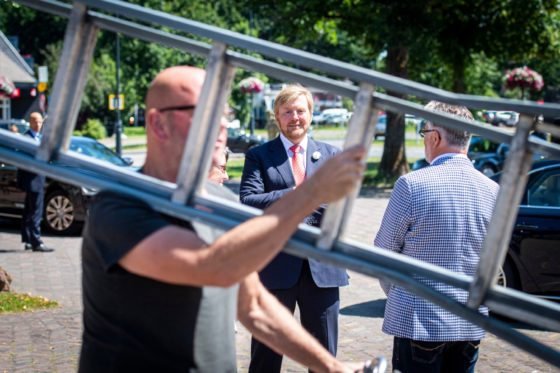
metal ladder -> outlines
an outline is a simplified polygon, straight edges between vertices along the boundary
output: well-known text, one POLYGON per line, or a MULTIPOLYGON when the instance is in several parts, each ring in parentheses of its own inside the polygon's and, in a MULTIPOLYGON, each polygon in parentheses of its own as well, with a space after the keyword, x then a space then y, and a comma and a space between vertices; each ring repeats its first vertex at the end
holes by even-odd
POLYGON ((530 131, 536 128, 560 137, 560 127, 536 121, 537 116, 551 117, 560 115, 560 105, 457 94, 306 52, 117 0, 76 0, 72 5, 51 0, 14 0, 19 3, 41 11, 69 18, 60 65, 56 75, 49 112, 40 146, 6 131, 0 132, 0 158, 13 164, 72 184, 118 190, 142 198, 158 211, 180 218, 228 229, 260 212, 252 208, 200 193, 210 165, 210 155, 217 136, 220 116, 230 90, 236 68, 252 70, 286 81, 293 81, 355 99, 355 112, 351 119, 344 147, 360 144, 368 148, 371 144, 378 110, 409 113, 451 128, 466 130, 497 142, 511 143, 511 149, 506 161, 497 202, 475 278, 457 274, 439 267, 368 245, 345 241, 341 235, 359 188, 346 198, 329 206, 320 229, 301 225, 284 250, 290 254, 314 258, 391 282, 421 296, 560 368, 560 352, 518 332, 499 320, 478 314, 477 309, 483 303, 497 313, 555 331, 560 332, 560 305, 509 289, 494 286, 495 275, 505 257, 519 203, 525 188, 533 151, 560 157, 560 146, 529 137, 530 131), (76 120, 99 28, 208 57, 207 75, 184 152, 176 185, 117 168, 68 151, 69 140, 76 120), (515 134, 445 114, 428 111, 418 104, 377 92, 376 87, 428 100, 435 100, 475 108, 516 111, 522 113, 515 134), (430 279, 470 291, 468 303, 464 305, 446 297, 423 283, 420 279, 430 279), (279 64, 271 60, 276 59, 360 83, 355 85, 279 64), (214 40, 213 46, 157 29, 161 26, 214 40), (84 174, 49 162, 56 159, 73 166, 90 169, 95 174, 84 174), (261 59, 229 50, 229 46, 254 51, 270 59, 261 59))

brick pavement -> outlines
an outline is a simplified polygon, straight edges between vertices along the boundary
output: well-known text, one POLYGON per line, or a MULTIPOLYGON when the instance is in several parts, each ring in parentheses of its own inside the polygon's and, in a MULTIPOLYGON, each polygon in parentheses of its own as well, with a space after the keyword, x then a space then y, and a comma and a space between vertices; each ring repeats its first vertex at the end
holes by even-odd
MULTIPOLYGON (((35 253, 22 251, 17 224, 0 221, 0 263, 14 278, 13 289, 18 292, 28 292, 56 300, 62 305, 58 309, 10 315, 0 315, 0 372, 75 372, 77 364, 81 331, 80 250, 81 238, 45 236, 46 243, 58 249, 53 253, 35 253)), ((380 332, 381 328, 385 298, 377 280, 351 271, 351 284, 341 290, 341 306, 339 348, 339 359, 351 361, 362 361, 376 355, 391 356, 392 339, 380 332)), ((477 372, 556 372, 560 371, 490 335, 483 341, 477 372)), ((388 191, 367 192, 357 199, 347 227, 346 237, 371 244, 387 203, 388 191)), ((238 364, 240 373, 246 371, 249 360, 249 334, 240 325, 237 336, 238 364)), ((560 347, 560 333, 537 331, 523 331, 552 346, 560 347)), ((286 358, 282 370, 286 372, 306 372, 304 368, 286 358)))

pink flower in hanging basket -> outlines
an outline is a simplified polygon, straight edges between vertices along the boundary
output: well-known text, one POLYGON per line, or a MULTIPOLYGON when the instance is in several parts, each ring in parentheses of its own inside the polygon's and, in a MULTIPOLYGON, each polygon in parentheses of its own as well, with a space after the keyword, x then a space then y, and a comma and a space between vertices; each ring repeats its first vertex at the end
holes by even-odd
POLYGON ((239 87, 242 93, 257 93, 261 92, 264 88, 264 84, 260 79, 253 77, 243 79, 239 84, 239 87))
POLYGON ((543 78, 540 74, 526 66, 520 67, 507 71, 505 78, 505 84, 507 89, 521 88, 522 89, 529 89, 535 91, 539 91, 543 88, 544 84, 543 78))

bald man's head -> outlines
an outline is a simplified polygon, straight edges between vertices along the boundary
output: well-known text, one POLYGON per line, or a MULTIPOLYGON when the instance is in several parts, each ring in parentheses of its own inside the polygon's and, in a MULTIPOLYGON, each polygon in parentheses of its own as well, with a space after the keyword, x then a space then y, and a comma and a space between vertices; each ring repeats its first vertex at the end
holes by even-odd
POLYGON ((43 122, 43 118, 41 114, 38 112, 34 112, 30 114, 29 125, 30 123, 30 128, 35 132, 40 132, 42 127, 43 122))
POLYGON ((150 85, 146 98, 146 109, 148 110, 152 108, 161 109, 178 106, 188 105, 197 105, 205 76, 205 71, 199 68, 187 66, 177 66, 168 68, 159 73, 150 85))
MULTIPOLYGON (((147 143, 147 155, 144 170, 146 174, 174 182, 186 142, 188 138, 193 118, 195 106, 199 104, 199 100, 205 77, 205 71, 199 68, 184 66, 178 66, 165 69, 157 75, 149 87, 146 99, 146 121, 147 143)), ((212 158, 215 163, 225 146, 227 141, 227 122, 222 119, 220 123, 220 130, 212 158)))

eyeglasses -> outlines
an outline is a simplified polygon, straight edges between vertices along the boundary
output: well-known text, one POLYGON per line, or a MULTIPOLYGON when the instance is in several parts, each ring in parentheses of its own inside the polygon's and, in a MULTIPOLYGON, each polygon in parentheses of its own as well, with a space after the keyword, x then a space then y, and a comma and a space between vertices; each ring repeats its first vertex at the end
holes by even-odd
POLYGON ((424 138, 426 133, 433 132, 438 132, 437 130, 433 129, 421 129, 418 131, 418 135, 419 134, 421 138, 424 138))
POLYGON ((196 105, 185 105, 181 106, 174 106, 160 109, 156 109, 161 112, 172 111, 173 111, 192 110, 196 108, 196 105))

